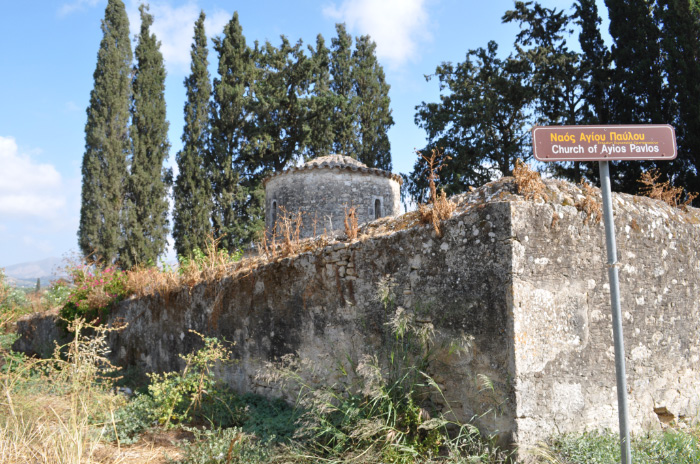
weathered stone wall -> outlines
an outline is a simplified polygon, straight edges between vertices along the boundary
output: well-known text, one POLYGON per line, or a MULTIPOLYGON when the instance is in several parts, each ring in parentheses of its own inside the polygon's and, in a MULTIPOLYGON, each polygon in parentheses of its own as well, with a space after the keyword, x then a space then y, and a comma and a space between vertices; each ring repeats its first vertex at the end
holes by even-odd
MULTIPOLYGON (((236 364, 223 367, 220 375, 239 390, 280 393, 257 380, 254 373, 266 363, 292 353, 309 360, 317 369, 313 382, 347 381, 337 366, 358 362, 364 354, 382 353, 388 345, 385 323, 390 319, 376 295, 379 281, 388 274, 396 281, 397 304, 420 313, 420 320, 434 324, 438 345, 473 337, 466 353, 440 351, 430 372, 441 386, 454 412, 462 420, 474 419, 483 430, 529 445, 554 433, 597 428, 617 428, 617 407, 610 307, 603 225, 573 206, 584 198, 579 188, 562 182, 547 182, 548 202, 532 202, 512 193, 515 189, 510 181, 500 181, 459 199, 461 208, 445 225, 444 237, 437 238, 431 226, 419 226, 351 243, 339 243, 254 269, 248 276, 205 283, 172 295, 126 300, 113 315, 130 323, 128 328, 111 339, 117 358, 124 363, 139 364, 153 371, 180 368, 178 354, 192 350, 199 342, 189 329, 235 341, 236 364)), ((700 214, 693 208, 685 212, 645 198, 614 194, 613 198, 619 251, 622 306, 632 431, 638 432, 674 417, 696 418, 700 407, 700 214)))
POLYGON ((379 200, 379 217, 400 215, 401 208, 399 183, 392 177, 383 176, 365 168, 366 172, 359 170, 323 167, 282 173, 266 181, 266 200, 265 205, 267 230, 271 230, 274 224, 273 215, 282 215, 281 206, 289 213, 302 212, 302 237, 309 237, 316 234, 344 229, 345 208, 355 207, 359 225, 375 219, 375 202, 379 200))
MULTIPOLYGON (((618 429, 618 418, 610 300, 603 224, 587 218, 572 205, 579 199, 574 195, 562 195, 555 204, 513 203, 513 325, 518 442, 531 443, 552 433, 597 428, 618 429)), ((697 210, 685 212, 646 198, 615 194, 614 202, 631 429, 637 431, 648 429, 673 418, 697 418, 700 406, 700 222, 697 210)))
POLYGON ((433 322, 437 336, 436 343, 444 345, 462 340, 466 336, 475 337, 467 353, 439 350, 432 374, 441 386, 455 413, 463 420, 474 419, 486 430, 500 433, 509 440, 514 421, 512 371, 512 343, 508 337, 508 306, 511 260, 509 243, 510 209, 508 203, 493 203, 450 219, 444 239, 437 239, 430 225, 350 244, 338 243, 313 253, 306 253, 255 269, 246 277, 205 284, 166 298, 131 299, 123 303, 113 317, 130 322, 128 328, 113 336, 111 341, 120 362, 141 365, 150 370, 168 370, 180 368, 178 354, 191 350, 198 339, 189 329, 235 341, 234 356, 239 362, 225 368, 221 374, 230 384, 243 391, 280 393, 256 380, 255 374, 265 362, 278 360, 286 354, 295 354, 311 362, 320 374, 312 380, 329 383, 345 379, 337 367, 343 364, 348 371, 366 354, 381 356, 388 345, 386 325, 389 318, 377 295, 379 281, 388 274, 394 279, 398 305, 420 312, 420 320, 433 322), (484 391, 482 380, 488 378, 494 383, 495 391, 484 391))

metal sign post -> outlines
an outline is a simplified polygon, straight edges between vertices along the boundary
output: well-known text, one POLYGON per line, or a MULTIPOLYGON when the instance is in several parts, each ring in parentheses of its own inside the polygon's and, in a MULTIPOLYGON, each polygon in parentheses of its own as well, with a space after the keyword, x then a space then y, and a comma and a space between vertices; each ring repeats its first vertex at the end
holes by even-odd
POLYGON ((620 306, 618 265, 611 192, 611 186, 608 161, 599 161, 602 197, 602 205, 604 220, 608 261, 608 271, 612 312, 612 317, 616 375, 619 423, 622 464, 632 464, 628 420, 628 406, 624 347, 621 312, 620 306))
POLYGON ((632 464, 628 418, 628 406, 625 363, 625 356, 621 314, 618 267, 609 166, 609 160, 673 160, 677 154, 674 128, 668 125, 630 125, 628 126, 561 126, 535 127, 532 131, 534 156, 539 161, 598 161, 599 163, 608 264, 614 345, 621 455, 621 464, 632 464))

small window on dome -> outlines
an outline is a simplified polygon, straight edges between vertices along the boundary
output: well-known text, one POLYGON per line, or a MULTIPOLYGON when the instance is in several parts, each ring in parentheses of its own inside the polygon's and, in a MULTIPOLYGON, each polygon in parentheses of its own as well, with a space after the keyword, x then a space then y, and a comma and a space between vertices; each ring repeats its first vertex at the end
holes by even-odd
POLYGON ((273 200, 272 205, 271 225, 271 228, 274 229, 276 225, 277 219, 277 204, 276 200, 273 200))
POLYGON ((374 206, 374 213, 375 219, 379 219, 381 216, 381 200, 379 199, 375 199, 374 206))

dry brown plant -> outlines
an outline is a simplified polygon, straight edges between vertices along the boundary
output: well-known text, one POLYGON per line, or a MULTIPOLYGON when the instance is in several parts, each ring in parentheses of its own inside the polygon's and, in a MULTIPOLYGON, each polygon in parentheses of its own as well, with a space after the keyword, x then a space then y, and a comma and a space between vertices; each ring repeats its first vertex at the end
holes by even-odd
POLYGON ((452 158, 443 154, 439 148, 433 148, 429 157, 419 152, 417 152, 426 165, 424 169, 429 182, 429 204, 419 204, 418 207, 420 218, 420 222, 424 224, 432 224, 437 236, 442 237, 444 232, 441 227, 441 222, 450 218, 458 205, 447 199, 446 193, 442 189, 438 195, 435 181, 439 180, 439 172, 444 166, 444 162, 452 158))
POLYGON ((275 223, 271 232, 263 231, 257 244, 257 248, 266 256, 268 260, 272 260, 278 257, 284 257, 296 254, 300 251, 301 233, 301 229, 303 225, 302 212, 290 213, 282 206, 279 206, 280 214, 275 223))
MULTIPOLYGON (((124 398, 115 393, 111 382, 115 377, 107 377, 116 370, 109 362, 106 334, 113 329, 86 324, 79 319, 70 324, 70 330, 74 331, 74 340, 62 348, 57 347, 52 359, 27 359, 23 361, 16 361, 0 374, 0 387, 2 391, 0 409, 0 462, 10 464, 29 463, 91 463, 104 462, 97 454, 101 438, 114 424, 111 414, 124 398), (94 334, 87 338, 81 333, 87 329, 94 334), (37 389, 37 383, 46 387, 37 389)), ((109 462, 130 462, 124 458, 113 455, 109 462)))
POLYGON ((597 224, 602 220, 602 204, 600 200, 598 200, 598 196, 593 186, 582 180, 580 186, 583 193, 583 198, 575 203, 575 207, 580 211, 582 211, 586 214, 586 218, 584 220, 584 224, 587 224, 593 218, 597 224))
POLYGON ((529 166, 521 160, 517 158, 513 172, 513 176, 515 179, 517 187, 517 193, 522 195, 527 200, 537 200, 548 201, 549 197, 546 193, 546 187, 541 178, 540 173, 529 168, 529 166))
POLYGON ((639 192, 653 199, 660 200, 673 207, 679 208, 689 206, 692 202, 698 196, 698 192, 686 192, 683 187, 675 187, 671 185, 670 181, 659 182, 661 174, 656 168, 643 173, 641 177, 638 181, 644 185, 639 192))
POLYGON ((344 219, 344 223, 345 233, 348 240, 355 240, 358 235, 358 222, 356 210, 356 207, 353 206, 349 208, 346 205, 345 210, 344 219))

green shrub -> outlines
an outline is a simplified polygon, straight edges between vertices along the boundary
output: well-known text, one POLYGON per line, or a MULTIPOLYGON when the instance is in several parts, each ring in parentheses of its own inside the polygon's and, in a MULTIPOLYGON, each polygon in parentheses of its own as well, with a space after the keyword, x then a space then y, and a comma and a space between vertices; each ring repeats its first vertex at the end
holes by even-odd
POLYGON ((123 407, 118 409, 114 414, 114 426, 108 429, 105 435, 106 440, 111 441, 118 441, 122 444, 132 444, 138 441, 141 433, 154 424, 155 418, 155 405, 153 400, 150 396, 136 393, 123 407))
POLYGON ((228 361, 230 357, 230 350, 218 339, 204 336, 195 332, 191 331, 201 337, 204 343, 204 347, 194 352, 180 357, 185 361, 185 367, 182 372, 171 372, 149 375, 151 381, 148 391, 154 402, 156 420, 167 429, 172 423, 187 423, 198 417, 207 417, 202 414, 209 414, 210 419, 223 422, 220 416, 231 416, 230 421, 236 423, 238 412, 230 408, 226 398, 230 396, 230 390, 217 380, 213 369, 216 363, 228 361))
POLYGON ((65 304, 72 293, 72 290, 69 284, 63 281, 58 281, 51 284, 47 291, 42 296, 42 297, 47 308, 53 308, 61 306, 65 304))
POLYGON ((184 458, 180 461, 184 464, 218 464, 223 462, 231 464, 263 464, 271 461, 273 449, 270 443, 260 442, 254 436, 246 434, 239 428, 230 428, 210 431, 206 430, 190 429, 195 435, 194 443, 188 443, 183 446, 184 458))
POLYGON ((102 324, 112 307, 127 296, 127 278, 126 273, 118 269, 110 267, 103 269, 96 267, 81 266, 74 269, 72 273, 75 286, 72 290, 60 312, 60 317, 66 321, 72 321, 81 318, 92 324, 102 324))

